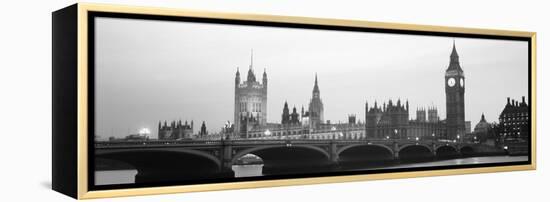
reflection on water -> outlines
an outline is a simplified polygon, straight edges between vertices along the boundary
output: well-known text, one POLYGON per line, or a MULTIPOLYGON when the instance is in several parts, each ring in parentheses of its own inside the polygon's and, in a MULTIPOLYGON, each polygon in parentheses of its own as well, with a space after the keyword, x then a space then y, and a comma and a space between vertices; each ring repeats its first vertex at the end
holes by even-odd
POLYGON ((475 157, 455 159, 446 160, 430 162, 420 163, 406 164, 386 167, 382 169, 393 168, 404 168, 427 167, 445 166, 454 165, 460 165, 479 164, 498 163, 513 162, 528 161, 528 156, 495 156, 491 157, 475 157))
MULTIPOLYGON (((375 169, 401 168, 428 167, 440 166, 457 165, 478 164, 497 163, 527 161, 529 156, 493 156, 491 157, 476 157, 455 159, 420 163, 415 163, 398 165, 379 168, 375 169)), ((134 180, 137 170, 116 170, 112 171, 95 171, 95 181, 96 185, 119 184, 125 184, 134 183, 134 180)), ((235 173, 235 177, 241 177, 262 176, 262 169, 263 165, 234 165, 232 168, 235 173)))
POLYGON ((233 164, 232 169, 235 173, 235 177, 245 177, 258 176, 262 176, 262 170, 263 164, 257 164, 255 165, 234 165, 233 164))
POLYGON ((96 171, 95 174, 95 184, 97 185, 118 184, 127 184, 134 183, 135 177, 136 173, 137 175, 137 170, 110 170, 106 171, 96 171))

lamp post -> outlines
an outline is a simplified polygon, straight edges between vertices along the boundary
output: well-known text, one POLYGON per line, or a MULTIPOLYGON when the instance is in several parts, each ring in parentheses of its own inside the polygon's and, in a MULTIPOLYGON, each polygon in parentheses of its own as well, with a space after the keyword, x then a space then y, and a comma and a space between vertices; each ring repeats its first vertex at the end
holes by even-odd
POLYGON ((394 129, 394 138, 392 139, 397 139, 398 130, 396 129, 394 129))

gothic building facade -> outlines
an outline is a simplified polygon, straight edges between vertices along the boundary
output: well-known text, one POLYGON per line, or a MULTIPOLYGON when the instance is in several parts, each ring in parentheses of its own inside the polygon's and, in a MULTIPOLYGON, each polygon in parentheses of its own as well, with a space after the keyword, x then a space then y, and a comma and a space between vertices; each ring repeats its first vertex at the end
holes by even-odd
POLYGON ((189 139, 193 138, 193 121, 189 124, 186 120, 183 124, 181 120, 177 121, 172 121, 169 126, 166 121, 165 121, 163 126, 159 120, 158 127, 158 139, 161 140, 166 140, 171 139, 175 140, 180 139, 189 139))
POLYGON ((320 96, 320 92, 318 84, 317 73, 315 76, 315 80, 314 87, 312 92, 312 96, 309 103, 309 108, 308 115, 310 123, 313 128, 316 128, 320 123, 321 125, 324 121, 324 109, 322 101, 320 96))
POLYGON ((435 139, 456 140, 462 138, 469 132, 465 118, 464 96, 465 88, 464 73, 459 62, 459 57, 454 41, 450 57, 450 61, 444 75, 445 81, 446 106, 447 112, 445 121, 439 118, 437 108, 431 106, 427 111, 423 108, 416 111, 416 119, 409 119, 409 103, 402 104, 399 99, 395 104, 391 100, 380 107, 376 101, 373 108, 369 106, 367 101, 365 108, 365 132, 367 138, 376 139, 435 139))
POLYGON ((365 138, 364 124, 356 120, 355 114, 348 117, 349 123, 330 123, 330 121, 324 119, 324 108, 322 100, 320 96, 320 92, 318 79, 316 74, 312 93, 307 112, 303 106, 299 114, 297 108, 293 107, 291 111, 287 102, 284 103, 281 116, 281 123, 249 124, 251 122, 256 123, 255 117, 251 117, 250 121, 244 124, 245 119, 241 119, 241 129, 240 138, 253 139, 325 139, 340 138, 363 139, 365 138), (250 127, 243 128, 246 124, 250 127))
POLYGON ((416 113, 417 115, 416 119, 409 122, 409 129, 407 135, 407 139, 415 139, 417 138, 425 140, 427 139, 429 140, 446 138, 446 126, 445 122, 440 120, 437 108, 433 107, 429 107, 427 111, 428 116, 426 120, 426 109, 424 108, 419 109, 416 113))
POLYGON ((253 56, 252 54, 249 69, 247 75, 247 80, 241 82, 239 69, 237 69, 235 79, 234 124, 234 135, 240 137, 246 137, 248 132, 252 127, 265 126, 267 123, 267 84, 268 86, 267 74, 265 68, 261 82, 257 81, 254 71, 253 60, 253 56))
POLYGON ((366 134, 367 138, 374 139, 406 139, 409 125, 409 106, 408 101, 403 105, 399 99, 395 105, 391 99, 390 99, 388 103, 384 103, 380 107, 376 101, 373 107, 369 108, 367 101, 365 108, 365 124, 366 134))
POLYGON ((525 102, 525 97, 523 97, 521 102, 515 100, 507 99, 507 103, 504 108, 499 117, 499 122, 500 132, 499 136, 505 141, 527 141, 530 135, 530 121, 529 119, 530 109, 529 105, 525 102))
POLYGON ((457 52, 455 45, 453 41, 453 47, 452 52, 450 56, 450 61, 447 69, 445 73, 445 82, 446 104, 447 115, 446 116, 447 131, 447 135, 446 139, 452 139, 456 136, 457 137, 464 136, 466 131, 465 116, 464 94, 465 92, 465 78, 464 73, 460 65, 459 60, 459 56, 457 52))
POLYGON ((465 90, 465 76, 459 61, 459 57, 454 41, 450 59, 444 75, 447 113, 444 120, 440 119, 437 108, 433 107, 416 111, 416 119, 409 119, 409 102, 395 101, 391 100, 380 105, 376 102, 370 107, 366 102, 365 111, 365 119, 363 123, 356 120, 355 116, 350 116, 347 123, 332 123, 324 118, 324 107, 321 97, 318 78, 316 74, 312 94, 308 108, 302 107, 300 115, 294 106, 291 112, 287 102, 284 103, 280 123, 267 123, 266 119, 267 95, 267 75, 264 71, 263 83, 257 82, 252 67, 252 60, 248 73, 247 80, 241 83, 238 70, 235 80, 235 130, 241 138, 277 138, 282 136, 297 138, 325 138, 329 137, 346 138, 373 139, 430 139, 457 140, 469 133, 465 116, 464 94, 465 90))
POLYGON ((297 111, 296 107, 293 107, 292 113, 289 112, 288 104, 285 100, 285 103, 283 107, 283 111, 281 120, 281 124, 285 125, 292 124, 299 124, 301 123, 300 118, 300 116, 297 111))
POLYGON ((368 101, 366 104, 365 128, 366 138, 371 139, 398 139, 419 140, 446 139, 446 125, 444 121, 439 120, 437 109, 434 107, 428 108, 428 118, 426 118, 426 110, 422 108, 416 111, 416 118, 414 119, 409 118, 409 103, 402 104, 399 99, 395 105, 391 99, 387 104, 383 103, 380 107, 376 101, 374 106, 369 108, 368 101))

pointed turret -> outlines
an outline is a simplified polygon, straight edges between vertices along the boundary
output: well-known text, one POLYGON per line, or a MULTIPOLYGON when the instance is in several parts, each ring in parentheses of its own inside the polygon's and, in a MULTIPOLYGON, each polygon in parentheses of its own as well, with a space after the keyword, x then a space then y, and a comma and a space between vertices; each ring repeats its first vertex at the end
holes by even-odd
POLYGON ((203 121, 200 129, 199 135, 204 137, 205 136, 208 134, 206 126, 205 121, 203 121))
POLYGON ((318 83, 317 72, 315 75, 315 79, 313 92, 315 93, 319 93, 320 91, 319 90, 318 83))
POLYGON ((251 50, 251 59, 249 68, 247 78, 247 82, 255 82, 256 80, 255 73, 254 75, 253 68, 253 50, 251 50))
POLYGON ((281 122, 282 124, 286 124, 290 123, 290 115, 287 101, 285 101, 283 111, 281 122))
POLYGON ((456 48, 455 40, 453 40, 453 49, 451 54, 451 58, 457 58, 457 60, 459 56, 458 55, 456 48))
POLYGON ((450 61, 449 65, 448 70, 454 70, 456 69, 462 71, 459 61, 459 57, 458 53, 456 49, 455 41, 453 39, 453 46, 452 51, 450 57, 450 61))
POLYGON ((235 77, 235 85, 237 86, 240 82, 240 74, 238 66, 237 69, 235 77))

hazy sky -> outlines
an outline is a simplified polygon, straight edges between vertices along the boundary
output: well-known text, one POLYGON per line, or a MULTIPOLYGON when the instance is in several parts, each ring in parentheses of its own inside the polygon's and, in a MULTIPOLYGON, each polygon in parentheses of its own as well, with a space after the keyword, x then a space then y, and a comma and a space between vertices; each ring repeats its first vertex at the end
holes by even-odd
POLYGON ((448 65, 453 42, 455 38, 461 65, 465 73, 465 96, 466 120, 472 121, 472 129, 484 112, 489 122, 496 121, 506 102, 506 96, 516 100, 528 95, 528 42, 511 41, 354 32, 227 25, 161 21, 106 18, 96 18, 96 133, 104 138, 111 136, 123 137, 130 133, 135 133, 141 128, 150 128, 152 137, 157 137, 157 125, 159 120, 195 120, 195 133, 205 120, 209 131, 218 131, 226 120, 233 122, 234 80, 236 69, 240 67, 241 79, 245 81, 250 59, 250 50, 254 49, 254 70, 259 81, 265 67, 268 75, 268 122, 280 122, 284 101, 298 108, 307 107, 314 84, 314 74, 318 74, 320 91, 326 120, 346 122, 348 114, 356 114, 360 120, 364 120, 365 100, 371 105, 376 100, 380 103, 389 99, 409 100, 411 110, 409 118, 414 119, 416 107, 436 106, 439 110, 439 117, 445 118, 445 108, 444 73, 448 65))

